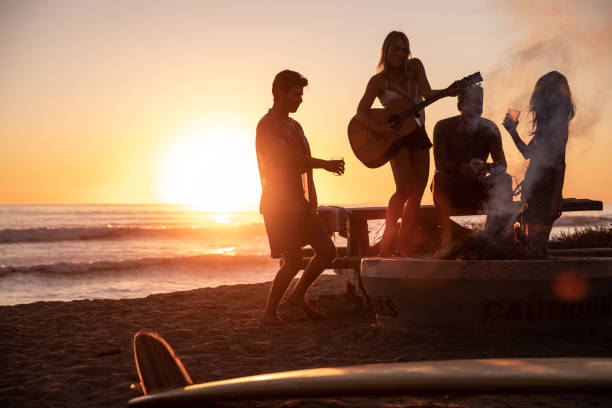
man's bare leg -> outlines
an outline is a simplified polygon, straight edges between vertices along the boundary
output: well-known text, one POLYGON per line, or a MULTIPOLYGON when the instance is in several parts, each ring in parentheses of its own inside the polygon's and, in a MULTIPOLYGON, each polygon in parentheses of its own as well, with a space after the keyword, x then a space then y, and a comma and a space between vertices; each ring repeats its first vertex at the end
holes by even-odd
POLYGON ((309 288, 314 283, 324 270, 337 257, 337 251, 331 239, 327 238, 312 243, 313 250, 315 251, 315 255, 309 262, 295 288, 286 302, 302 309, 307 316, 312 319, 319 320, 323 319, 324 315, 314 310, 305 300, 305 295, 309 288))
POLYGON ((275 276, 268 298, 264 314, 264 321, 274 324, 281 324, 283 323, 277 312, 278 306, 283 296, 292 280, 301 268, 302 258, 302 253, 301 248, 295 249, 283 252, 283 264, 275 276))

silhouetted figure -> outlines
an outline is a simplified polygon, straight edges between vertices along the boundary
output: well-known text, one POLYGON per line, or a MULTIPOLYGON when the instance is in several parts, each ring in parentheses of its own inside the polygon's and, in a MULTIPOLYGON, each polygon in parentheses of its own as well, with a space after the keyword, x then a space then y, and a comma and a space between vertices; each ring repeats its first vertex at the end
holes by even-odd
POLYGON ((505 173, 507 163, 505 158, 499 129, 492 121, 481 117, 483 109, 483 88, 478 85, 459 90, 457 106, 461 114, 457 116, 441 120, 434 127, 434 158, 436 169, 432 185, 434 205, 439 215, 442 228, 440 249, 433 256, 443 259, 456 251, 461 244, 453 238, 450 216, 453 211, 465 212, 491 209, 488 222, 504 210, 504 206, 510 207, 512 200, 512 184, 510 176, 505 173), (490 154, 493 163, 485 163, 490 154))
POLYGON ((517 240, 522 244, 527 255, 536 258, 544 258, 549 257, 548 242, 553 223, 561 214, 562 192, 566 165, 565 154, 570 122, 574 115, 575 109, 567 79, 557 71, 552 71, 540 78, 536 84, 530 100, 530 111, 532 115, 532 140, 526 145, 522 140, 516 130, 517 123, 507 114, 503 123, 523 157, 530 161, 522 186, 521 199, 523 206, 520 216, 520 228, 516 229, 517 240))
POLYGON ((257 125, 256 144, 258 164, 262 186, 262 194, 260 204, 260 211, 263 215, 272 254, 282 254, 282 266, 276 275, 269 294, 263 320, 272 323, 282 323, 277 313, 278 306, 291 281, 302 267, 302 247, 310 243, 316 254, 307 265, 297 285, 287 302, 301 308, 309 318, 322 319, 323 315, 311 308, 305 299, 305 293, 323 271, 336 257, 336 249, 324 224, 317 214, 317 199, 312 172, 313 168, 322 168, 328 171, 340 174, 344 174, 344 160, 322 160, 311 157, 309 144, 299 123, 289 117, 289 113, 295 113, 302 102, 303 89, 309 82, 297 72, 286 70, 276 74, 272 87, 274 102, 273 106, 257 125))
MULTIPOLYGON (((406 244, 412 232, 428 177, 429 169, 429 149, 432 145, 425 129, 425 114, 422 110, 417 116, 418 127, 405 139, 405 143, 390 160, 396 186, 396 190, 389 201, 386 218, 386 225, 380 247, 380 254, 387 256, 395 253, 401 255, 405 254, 406 244), (398 231, 397 222, 401 215, 402 221, 398 231)), ((411 57, 409 41, 405 33, 393 31, 388 34, 383 43, 377 73, 369 81, 357 108, 357 118, 374 133, 382 135, 400 136, 389 124, 379 125, 368 116, 369 111, 377 96, 382 105, 386 107, 403 98, 417 103, 439 91, 432 90, 422 63, 419 59, 411 57)))

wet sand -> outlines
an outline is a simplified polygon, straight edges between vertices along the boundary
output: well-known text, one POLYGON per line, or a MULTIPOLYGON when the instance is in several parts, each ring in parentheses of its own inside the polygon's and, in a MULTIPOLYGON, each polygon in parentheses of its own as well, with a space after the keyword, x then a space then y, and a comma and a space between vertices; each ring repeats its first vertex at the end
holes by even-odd
MULTIPOLYGON (((530 337, 523 334, 490 335, 486 334, 412 333, 389 332, 376 326, 374 315, 344 295, 344 284, 336 276, 324 275, 309 293, 310 302, 329 317, 323 322, 307 321, 300 310, 290 306, 281 306, 280 314, 288 324, 277 327, 263 324, 260 316, 271 283, 225 286, 149 296, 143 299, 46 302, 0 308, 0 407, 124 407, 129 399, 142 394, 129 387, 138 381, 131 345, 132 336, 139 330, 153 331, 163 336, 173 347, 195 382, 201 382, 277 371, 358 364, 467 358, 573 356, 612 357, 612 326, 597 334, 563 336, 557 335, 530 337)), ((582 395, 433 395, 379 398, 348 398, 227 402, 217 406, 240 407, 496 407, 575 407, 608 406, 612 392, 608 394, 582 395)))

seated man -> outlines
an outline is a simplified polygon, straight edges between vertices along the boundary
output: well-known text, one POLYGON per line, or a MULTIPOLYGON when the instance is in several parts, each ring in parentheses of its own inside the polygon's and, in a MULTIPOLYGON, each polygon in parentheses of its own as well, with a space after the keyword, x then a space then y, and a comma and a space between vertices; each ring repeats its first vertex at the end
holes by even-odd
POLYGON ((478 85, 460 90, 458 97, 458 107, 460 115, 439 121, 434 128, 434 157, 436 169, 432 186, 434 205, 440 217, 442 228, 441 245, 435 256, 441 258, 454 251, 460 245, 453 240, 450 216, 454 213, 482 210, 488 203, 491 208, 491 200, 497 198, 503 201, 512 200, 511 179, 505 172, 506 162, 499 129, 492 121, 481 117, 483 108, 483 88, 478 85), (492 187, 500 183, 505 185, 506 189, 496 189, 504 197, 493 197, 492 187), (485 164, 490 153, 493 163, 485 164))

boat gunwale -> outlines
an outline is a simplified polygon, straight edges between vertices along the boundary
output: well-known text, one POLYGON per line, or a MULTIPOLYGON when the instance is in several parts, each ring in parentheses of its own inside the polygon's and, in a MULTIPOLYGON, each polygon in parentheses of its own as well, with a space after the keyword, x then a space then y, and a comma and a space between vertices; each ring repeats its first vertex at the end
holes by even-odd
POLYGON ((612 257, 570 257, 529 260, 524 259, 516 260, 442 260, 427 258, 396 258, 371 257, 361 259, 361 278, 376 279, 421 280, 425 279, 436 280, 540 280, 563 279, 612 279, 612 257))

